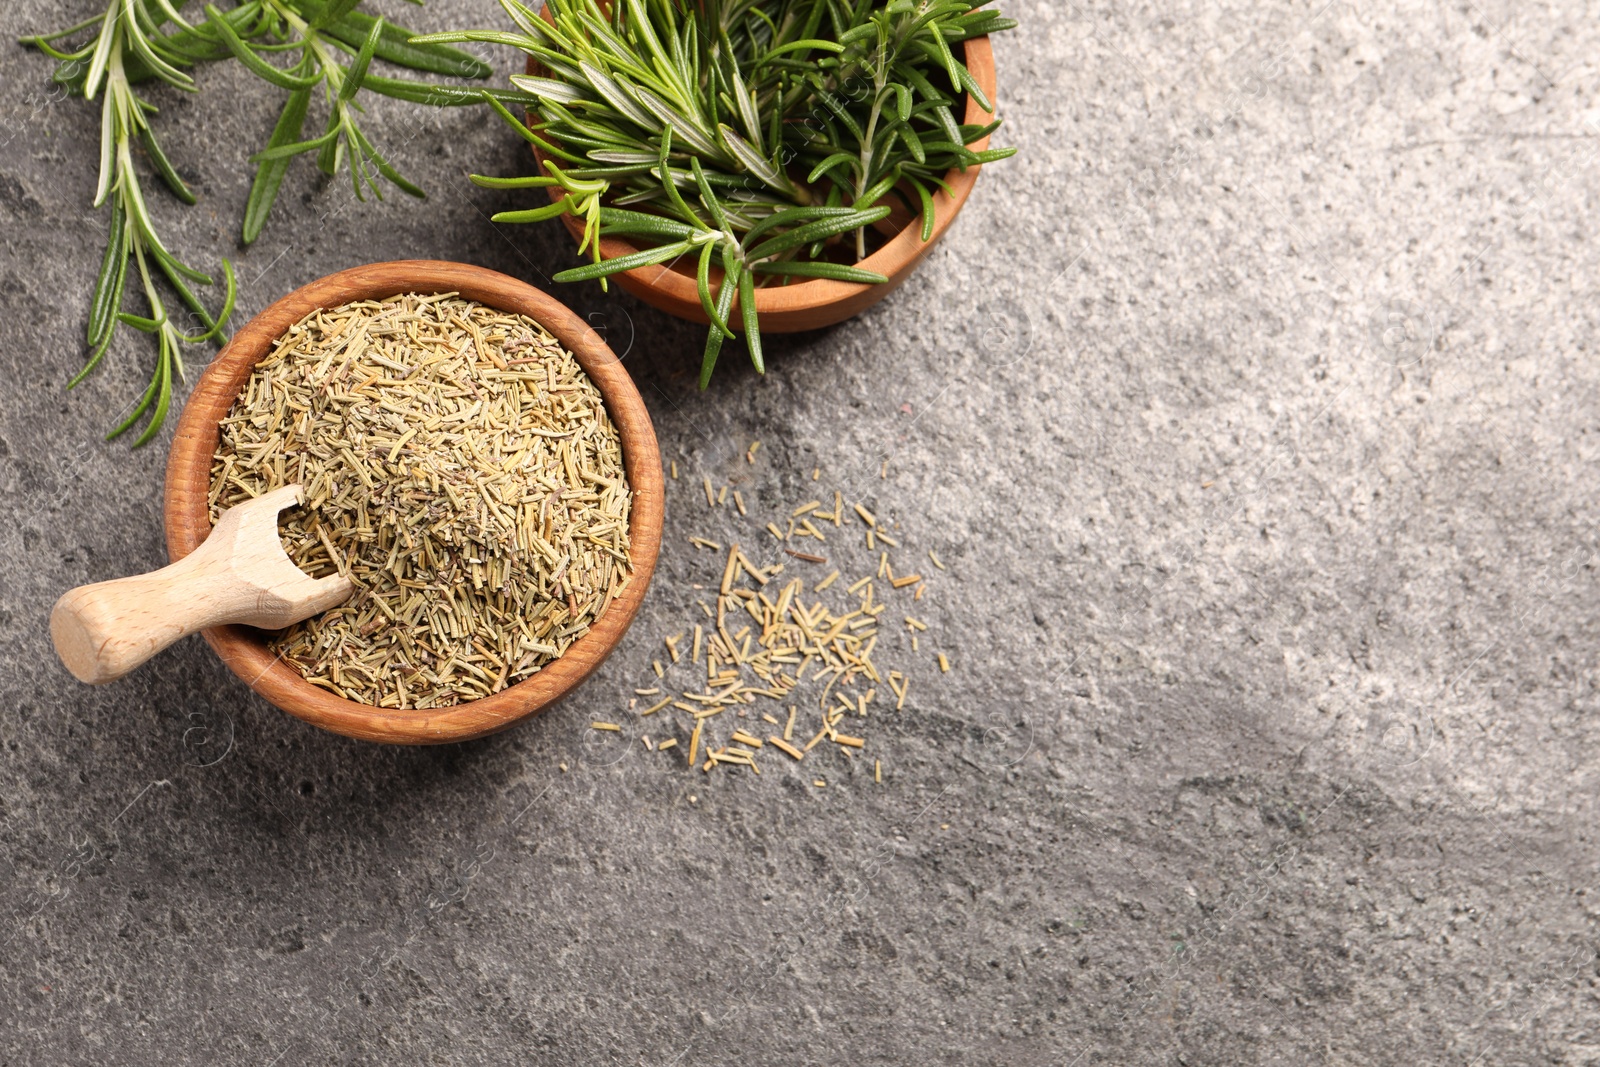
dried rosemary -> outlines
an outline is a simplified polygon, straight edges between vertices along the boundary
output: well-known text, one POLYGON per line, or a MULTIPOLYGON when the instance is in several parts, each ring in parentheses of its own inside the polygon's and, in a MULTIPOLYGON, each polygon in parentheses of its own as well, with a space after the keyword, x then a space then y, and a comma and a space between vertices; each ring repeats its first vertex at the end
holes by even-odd
POLYGON ((313 684, 355 701, 388 708, 437 708, 479 698, 532 675, 584 634, 631 578, 628 529, 631 494, 625 477, 620 438, 597 389, 570 354, 535 321, 448 295, 409 294, 317 311, 292 327, 258 366, 222 426, 210 483, 212 513, 285 484, 303 483, 307 505, 284 514, 280 526, 288 555, 311 576, 343 572, 358 590, 348 603, 275 635, 272 647, 313 684))
MULTIPOLYGON (((760 775, 757 757, 774 751, 798 763, 820 746, 848 762, 863 757, 868 740, 861 735, 874 716, 906 709, 910 678, 900 670, 882 668, 873 657, 886 633, 880 625, 890 605, 878 596, 908 595, 919 601, 927 587, 921 574, 896 576, 887 553, 878 554, 877 570, 834 590, 831 604, 820 595, 840 581, 841 570, 829 567, 825 549, 849 555, 842 541, 845 526, 863 525, 869 551, 875 551, 874 538, 892 543, 878 518, 862 504, 847 505, 842 492, 833 492, 830 501, 815 498, 789 511, 763 526, 790 558, 818 567, 805 578, 787 576, 785 562, 757 563, 735 542, 724 553, 720 542, 690 536, 690 544, 719 553, 715 574, 715 608, 701 601, 702 617, 686 623, 677 635, 662 638, 674 666, 655 670, 664 685, 636 690, 628 708, 669 736, 653 747, 657 752, 680 747, 687 766, 708 774, 720 768, 744 767, 760 775), (797 537, 817 541, 817 552, 787 547, 797 537)), ((925 622, 905 615, 905 636, 886 640, 918 652, 918 634, 929 630, 925 622)), ((715 488, 707 476, 701 484, 708 509, 721 507, 730 487, 715 488)), ((882 764, 873 760, 874 781, 882 782, 882 764)), ((650 750, 653 739, 644 733, 640 741, 650 750)))

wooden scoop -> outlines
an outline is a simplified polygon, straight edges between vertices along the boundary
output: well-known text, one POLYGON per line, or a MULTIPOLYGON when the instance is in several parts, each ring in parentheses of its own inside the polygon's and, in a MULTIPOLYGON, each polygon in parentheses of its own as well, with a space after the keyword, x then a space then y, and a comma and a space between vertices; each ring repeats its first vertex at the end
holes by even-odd
POLYGON ((302 501, 302 486, 289 485, 225 511, 206 539, 185 558, 151 573, 79 587, 60 597, 51 614, 51 635, 59 658, 79 680, 98 685, 120 678, 181 637, 214 626, 238 623, 271 630, 285 627, 345 601, 354 587, 341 575, 312 580, 289 560, 278 535, 277 516, 282 509, 302 501))

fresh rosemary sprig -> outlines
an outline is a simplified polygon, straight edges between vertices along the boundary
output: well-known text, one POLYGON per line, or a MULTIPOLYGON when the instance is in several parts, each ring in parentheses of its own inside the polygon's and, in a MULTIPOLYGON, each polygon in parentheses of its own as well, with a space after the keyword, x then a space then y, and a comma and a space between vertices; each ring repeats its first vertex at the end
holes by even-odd
POLYGON ((157 363, 146 391, 129 416, 108 434, 112 439, 129 430, 149 410, 150 423, 134 444, 144 445, 162 424, 169 406, 174 375, 183 374, 180 346, 218 338, 234 306, 235 282, 231 266, 224 259, 226 294, 221 312, 213 316, 187 283, 213 284, 213 278, 172 255, 155 230, 133 162, 131 142, 137 138, 160 175, 178 198, 191 205, 196 199, 169 162, 146 118, 157 109, 133 92, 134 76, 154 77, 181 89, 192 90, 195 84, 185 70, 192 58, 170 47, 163 34, 151 31, 149 11, 138 2, 114 0, 103 16, 52 35, 24 39, 59 60, 57 79, 75 84, 89 100, 104 89, 99 177, 93 206, 112 205, 108 239, 92 300, 87 332, 90 356, 68 387, 76 386, 95 368, 111 343, 117 321, 157 337, 157 363), (205 328, 197 334, 183 333, 173 323, 151 271, 152 263, 205 328), (150 314, 140 316, 121 310, 130 259, 135 262, 150 314), (52 43, 97 23, 99 28, 90 42, 77 52, 60 52, 52 43))
POLYGON ((476 89, 380 76, 369 71, 374 58, 422 72, 485 78, 493 68, 467 53, 446 46, 411 43, 412 32, 356 10, 359 0, 246 0, 226 10, 206 3, 203 20, 186 21, 180 12, 185 0, 110 0, 103 14, 56 32, 21 39, 59 61, 53 79, 91 100, 101 97, 102 121, 99 180, 94 206, 112 205, 108 241, 91 302, 87 362, 68 385, 76 386, 100 363, 119 323, 157 336, 157 364, 148 387, 133 412, 107 436, 115 438, 149 416, 135 447, 154 438, 169 408, 174 377, 183 375, 181 345, 223 341, 236 290, 232 266, 223 259, 225 295, 218 313, 211 313, 190 284, 213 285, 213 277, 179 260, 159 237, 146 205, 131 144, 136 140, 171 192, 188 205, 196 200, 162 148, 148 119, 158 109, 135 92, 134 86, 154 80, 186 92, 199 90, 189 71, 199 63, 236 59, 266 84, 287 91, 289 97, 265 151, 252 158, 258 166, 242 224, 241 239, 247 245, 260 236, 292 157, 315 150, 320 169, 333 176, 347 160, 357 197, 369 190, 381 198, 380 177, 413 196, 425 195, 378 152, 358 122, 360 89, 436 106, 480 103, 486 93, 505 103, 524 104, 535 99, 524 92, 476 89), (188 333, 173 323, 155 276, 161 275, 201 327, 188 333), (330 115, 322 135, 302 141, 302 130, 313 97, 319 86, 330 115), (136 265, 149 313, 141 316, 122 309, 130 261, 136 265), (92 30, 80 48, 67 52, 57 44, 92 30), (299 55, 292 65, 283 66, 283 53, 299 55))
POLYGON ((500 0, 516 31, 463 31, 416 38, 417 43, 472 41, 512 44, 534 58, 549 76, 513 76, 513 84, 538 98, 539 122, 529 128, 498 101, 490 101, 503 118, 545 155, 545 174, 513 178, 472 177, 479 186, 561 189, 561 197, 548 206, 497 214, 495 221, 530 222, 569 213, 585 220, 580 251, 591 251, 593 263, 555 275, 561 281, 605 278, 622 270, 694 256, 701 307, 711 323, 699 379, 709 383, 723 341, 737 332, 729 316, 736 293, 752 364, 764 372, 754 293, 758 286, 811 277, 874 285, 888 279, 855 265, 868 256, 874 226, 891 214, 891 195, 920 217, 922 240, 932 237, 935 190, 949 170, 1007 158, 1015 149, 975 151, 967 147, 1000 125, 958 125, 952 108, 968 93, 988 112, 994 109, 951 46, 1016 25, 973 0, 547 0, 548 22, 518 0, 500 0), (602 236, 628 237, 651 246, 633 255, 603 261, 598 247, 602 236))

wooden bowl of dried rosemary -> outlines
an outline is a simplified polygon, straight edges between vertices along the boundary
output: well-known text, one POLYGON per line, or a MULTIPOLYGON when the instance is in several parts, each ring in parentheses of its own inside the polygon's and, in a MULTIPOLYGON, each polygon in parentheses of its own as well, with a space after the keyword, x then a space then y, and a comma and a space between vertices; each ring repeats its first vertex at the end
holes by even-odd
POLYGON ((362 740, 401 744, 449 743, 484 736, 537 713, 576 687, 610 652, 632 621, 652 576, 660 545, 664 497, 660 456, 646 407, 617 357, 587 323, 552 297, 518 280, 483 268, 441 261, 400 261, 358 267, 322 278, 278 300, 239 331, 202 375, 180 417, 168 465, 164 509, 169 555, 180 560, 207 538, 217 510, 287 482, 306 484, 306 505, 279 523, 286 551, 307 574, 346 573, 358 590, 349 602, 275 635, 238 625, 206 630, 203 636, 232 671, 269 702, 315 726, 362 740))

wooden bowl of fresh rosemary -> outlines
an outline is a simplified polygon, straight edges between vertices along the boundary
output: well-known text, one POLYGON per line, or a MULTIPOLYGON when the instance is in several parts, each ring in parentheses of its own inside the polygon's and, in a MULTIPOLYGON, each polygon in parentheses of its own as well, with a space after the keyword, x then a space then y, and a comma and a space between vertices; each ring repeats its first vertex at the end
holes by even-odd
MULTIPOLYGON (((659 553, 665 491, 659 452, 647 408, 616 355, 584 320, 550 296, 518 280, 486 269, 457 263, 418 260, 372 264, 326 276, 278 300, 238 332, 202 375, 180 416, 168 464, 164 508, 169 554, 176 561, 193 551, 209 535, 216 502, 212 471, 227 420, 261 364, 285 334, 317 313, 367 302, 386 302, 400 294, 453 294, 488 309, 533 320, 570 356, 600 398, 620 446, 620 465, 632 503, 626 518, 627 573, 583 632, 522 680, 448 707, 383 707, 346 698, 313 683, 274 649, 272 634, 232 625, 204 631, 204 636, 226 665, 262 697, 294 716, 333 732, 363 740, 400 744, 434 744, 466 740, 499 731, 537 713, 579 685, 613 649, 633 619, 648 586, 659 553)), ((403 450, 398 442, 387 454, 391 460, 403 450)), ((550 391, 558 389, 552 368, 550 391)))
POLYGON ((453 31, 417 39, 428 45, 472 41, 513 44, 527 54, 526 74, 510 79, 529 99, 526 123, 495 98, 488 102, 532 146, 539 169, 533 175, 471 177, 484 188, 548 190, 549 203, 496 213, 494 221, 530 223, 561 216, 589 263, 556 274, 555 281, 618 280, 629 292, 670 314, 709 325, 699 378, 708 383, 726 339, 740 336, 758 373, 765 370, 761 331, 792 332, 835 324, 876 303, 904 281, 945 233, 971 193, 981 166, 1010 156, 1015 149, 987 147, 995 128, 995 69, 988 35, 1017 25, 979 0, 839 4, 831 0, 548 0, 537 12, 517 0, 505 0, 515 30, 453 31))
MULTIPOLYGON (((802 279, 753 289, 760 330, 769 333, 793 333, 830 326, 853 317, 887 297, 911 275, 947 231, 972 194, 982 163, 951 169, 944 175, 945 188, 930 189, 932 222, 927 229, 919 225, 919 216, 901 209, 873 226, 885 241, 876 251, 854 264, 859 269, 883 275, 887 281, 871 284, 823 278, 802 279)), ((701 324, 711 323, 701 303, 696 267, 691 256, 666 264, 653 264, 611 274, 629 294, 673 316, 701 324)), ((963 63, 992 103, 996 96, 996 74, 992 47, 987 35, 964 42, 963 63)), ((616 260, 648 249, 623 237, 600 237, 599 245, 601 260, 616 260)), ((973 95, 967 95, 961 122, 966 125, 985 125, 989 115, 973 95)), ((576 241, 584 241, 586 220, 569 212, 559 216, 576 241)), ((989 134, 964 146, 975 153, 989 149, 989 134)), ((566 192, 558 185, 548 189, 552 203, 560 200, 566 192)), ((709 279, 712 285, 720 284, 722 269, 712 266, 709 279)), ((531 56, 526 69, 533 76, 540 68, 531 56)), ((533 152, 541 167, 546 157, 536 145, 533 152)), ((730 313, 739 312, 736 296, 730 313)))

